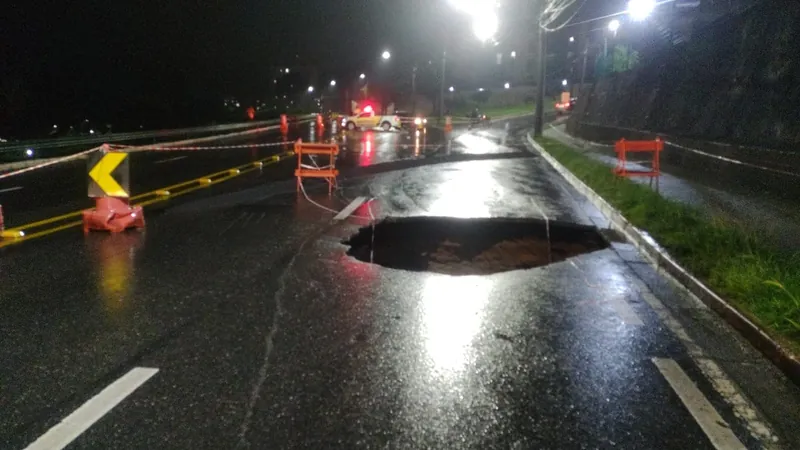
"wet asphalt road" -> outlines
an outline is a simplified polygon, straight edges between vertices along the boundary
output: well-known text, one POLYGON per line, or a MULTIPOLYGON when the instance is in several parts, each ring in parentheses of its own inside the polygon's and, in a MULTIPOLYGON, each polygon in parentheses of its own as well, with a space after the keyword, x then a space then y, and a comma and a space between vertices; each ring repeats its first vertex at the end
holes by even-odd
POLYGON ((292 448, 489 449, 581 448, 714 449, 711 438, 681 400, 688 388, 666 374, 683 373, 718 415, 710 415, 718 448, 760 447, 799 448, 800 392, 704 307, 674 291, 626 243, 537 269, 463 277, 385 268, 350 259, 341 241, 376 216, 534 217, 605 227, 605 219, 539 159, 524 151, 520 132, 529 118, 492 128, 459 133, 449 146, 434 136, 415 154, 415 134, 354 133, 346 137, 340 166, 349 172, 332 198, 311 182, 306 186, 312 203, 295 194, 293 180, 277 181, 273 172, 241 177, 149 213, 147 230, 114 235, 67 232, 0 250, 0 330, 4 333, 0 350, 0 448, 24 448, 84 404, 136 368, 159 369, 72 442, 69 448, 106 449, 292 448), (373 199, 341 222, 330 219, 359 195, 373 199))

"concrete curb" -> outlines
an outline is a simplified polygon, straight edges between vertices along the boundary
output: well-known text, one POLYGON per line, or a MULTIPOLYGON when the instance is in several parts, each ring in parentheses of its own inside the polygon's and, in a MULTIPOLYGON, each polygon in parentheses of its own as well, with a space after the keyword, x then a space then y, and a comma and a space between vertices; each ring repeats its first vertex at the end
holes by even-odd
POLYGON ((794 383, 800 386, 800 361, 761 328, 672 259, 651 237, 634 226, 616 209, 568 170, 542 147, 527 133, 526 137, 529 144, 561 175, 580 193, 589 199, 595 207, 607 217, 615 229, 623 234, 645 257, 658 273, 696 297, 718 314, 761 352, 794 383))

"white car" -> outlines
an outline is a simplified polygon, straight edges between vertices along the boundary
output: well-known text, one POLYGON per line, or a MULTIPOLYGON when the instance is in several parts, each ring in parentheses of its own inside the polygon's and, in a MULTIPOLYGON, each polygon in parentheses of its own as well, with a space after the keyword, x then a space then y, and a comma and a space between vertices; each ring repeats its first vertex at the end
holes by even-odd
POLYGON ((357 115, 344 117, 342 120, 342 126, 348 130, 352 131, 356 129, 370 129, 379 128, 385 131, 399 130, 401 127, 401 122, 399 116, 384 116, 376 114, 373 109, 368 107, 364 111, 357 115))

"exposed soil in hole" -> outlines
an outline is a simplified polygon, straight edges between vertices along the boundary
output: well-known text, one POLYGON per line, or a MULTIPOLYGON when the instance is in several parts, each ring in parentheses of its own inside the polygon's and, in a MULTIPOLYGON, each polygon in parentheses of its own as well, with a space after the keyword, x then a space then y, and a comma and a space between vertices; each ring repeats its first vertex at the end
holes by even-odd
POLYGON ((374 240, 372 226, 360 228, 358 232, 343 243, 351 247, 346 253, 364 262, 370 262, 392 268, 416 271, 429 271, 457 275, 488 274, 513 270, 538 267, 579 255, 607 248, 608 244, 594 227, 554 221, 549 222, 549 241, 546 221, 536 219, 507 219, 503 218, 465 219, 427 217, 389 218, 374 225, 374 240))

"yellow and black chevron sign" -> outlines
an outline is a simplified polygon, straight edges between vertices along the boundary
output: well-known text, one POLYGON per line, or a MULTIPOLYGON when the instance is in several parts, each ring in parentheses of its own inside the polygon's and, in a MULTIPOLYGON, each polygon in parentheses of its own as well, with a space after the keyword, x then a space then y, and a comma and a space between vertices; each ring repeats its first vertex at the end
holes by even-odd
POLYGON ((98 152, 92 154, 89 159, 88 164, 89 187, 88 192, 89 197, 111 197, 128 198, 130 190, 129 181, 129 161, 128 154, 123 152, 98 152))

